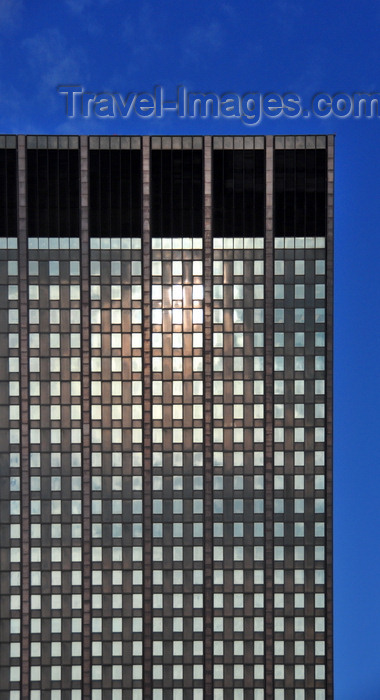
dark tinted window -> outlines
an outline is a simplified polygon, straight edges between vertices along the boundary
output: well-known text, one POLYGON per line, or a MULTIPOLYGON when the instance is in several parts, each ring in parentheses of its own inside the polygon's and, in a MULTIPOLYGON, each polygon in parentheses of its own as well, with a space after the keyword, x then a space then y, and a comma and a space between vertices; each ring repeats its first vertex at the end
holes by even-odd
POLYGON ((0 235, 6 237, 8 236, 13 237, 17 235, 17 190, 16 167, 16 149, 0 149, 0 235))
POLYGON ((264 191, 264 150, 214 150, 213 155, 213 232, 215 236, 264 236, 264 191))
POLYGON ((185 236, 194 237, 202 236, 202 191, 203 187, 202 150, 153 150, 151 156, 152 175, 151 179, 152 199, 151 216, 152 236, 161 237, 185 236))
POLYGON ((79 236, 79 157, 78 150, 28 149, 27 154, 28 211, 28 230, 30 236, 72 237, 79 236))
POLYGON ((141 151, 137 150, 90 150, 89 160, 90 174, 90 211, 89 215, 90 235, 94 237, 110 237, 141 236, 141 151))
POLYGON ((274 158, 274 219, 275 235, 282 236, 324 236, 326 232, 326 151, 322 149, 299 149, 287 150, 276 150, 274 158))

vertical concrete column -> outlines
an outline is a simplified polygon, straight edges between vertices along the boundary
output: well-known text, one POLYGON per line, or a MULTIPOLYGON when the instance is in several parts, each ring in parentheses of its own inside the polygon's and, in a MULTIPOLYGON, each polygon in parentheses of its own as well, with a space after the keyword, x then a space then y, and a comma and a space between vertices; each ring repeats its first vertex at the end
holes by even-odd
POLYGON ((213 696, 213 473, 212 442, 213 438, 212 427, 213 406, 212 383, 212 267, 213 256, 212 235, 212 136, 204 136, 204 143, 204 694, 205 700, 212 700, 213 696))
POLYGON ((326 354, 326 583, 326 661, 327 665, 326 684, 326 699, 332 700, 333 696, 333 268, 334 252, 333 248, 334 222, 334 135, 328 135, 327 140, 327 227, 326 250, 326 337, 327 341, 326 354))
POLYGON ((265 447, 265 574, 265 680, 266 684, 265 695, 266 700, 272 700, 274 695, 273 672, 273 567, 273 408, 273 374, 274 312, 273 271, 274 267, 273 258, 273 169, 274 141, 273 136, 266 136, 266 193, 265 240, 264 244, 265 256, 265 447))
POLYGON ((30 659, 30 488, 29 465, 29 382, 28 323, 28 258, 26 180, 26 135, 18 135, 17 142, 18 175, 17 179, 18 189, 18 228, 19 284, 20 341, 20 405, 21 437, 21 614, 21 700, 28 700, 30 696, 29 675, 30 659))
POLYGON ((144 550, 143 554, 144 586, 143 610, 144 614, 143 631, 143 694, 144 700, 151 700, 152 694, 152 452, 151 441, 152 435, 151 416, 151 275, 150 194, 150 136, 144 136, 142 140, 142 215, 143 219, 142 248, 143 276, 143 534, 144 550))
POLYGON ((83 566, 82 597, 83 604, 82 631, 82 678, 83 700, 90 700, 91 696, 91 444, 90 421, 90 327, 89 260, 89 232, 88 213, 89 209, 88 172, 88 136, 80 136, 80 221, 81 281, 81 319, 82 337, 81 341, 82 353, 82 538, 82 562, 83 566))

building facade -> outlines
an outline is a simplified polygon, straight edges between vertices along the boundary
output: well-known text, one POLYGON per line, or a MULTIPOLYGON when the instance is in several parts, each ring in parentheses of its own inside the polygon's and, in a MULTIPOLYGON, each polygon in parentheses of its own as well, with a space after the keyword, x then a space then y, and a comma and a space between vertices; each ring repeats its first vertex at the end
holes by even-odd
POLYGON ((332 418, 333 136, 168 137, 4 136, 0 138, 0 385, 1 653, 0 700, 332 700, 332 418))

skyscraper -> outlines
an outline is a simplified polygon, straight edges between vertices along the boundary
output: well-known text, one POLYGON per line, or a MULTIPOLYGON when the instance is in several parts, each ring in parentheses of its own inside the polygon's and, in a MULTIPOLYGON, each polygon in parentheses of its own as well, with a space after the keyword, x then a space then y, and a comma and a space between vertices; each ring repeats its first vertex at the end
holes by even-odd
POLYGON ((1 619, 0 700, 332 700, 332 275, 333 253, 333 136, 160 137, 4 136, 0 138, 0 157, 1 619))

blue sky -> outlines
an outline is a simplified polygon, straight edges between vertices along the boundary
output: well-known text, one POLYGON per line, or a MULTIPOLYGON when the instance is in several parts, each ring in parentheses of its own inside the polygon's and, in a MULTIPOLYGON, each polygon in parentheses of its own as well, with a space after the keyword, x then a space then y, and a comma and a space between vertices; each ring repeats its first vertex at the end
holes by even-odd
POLYGON ((128 119, 66 118, 64 97, 56 92, 57 85, 78 84, 92 92, 151 93, 155 85, 163 85, 167 98, 174 99, 176 86, 185 85, 189 91, 249 93, 297 93, 306 106, 313 95, 380 91, 379 39, 380 3, 371 1, 308 0, 233 1, 199 0, 185 1, 65 0, 55 3, 39 0, 0 0, 0 133, 228 133, 245 134, 270 133, 336 133, 335 304, 335 636, 336 700, 380 700, 380 546, 379 508, 380 460, 375 444, 379 428, 379 242, 380 118, 327 117, 265 118, 257 126, 247 126, 238 118, 180 119, 174 115, 149 119, 133 116, 128 119))

